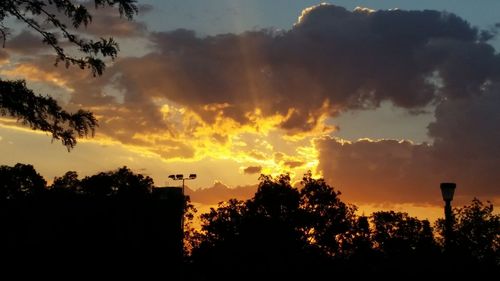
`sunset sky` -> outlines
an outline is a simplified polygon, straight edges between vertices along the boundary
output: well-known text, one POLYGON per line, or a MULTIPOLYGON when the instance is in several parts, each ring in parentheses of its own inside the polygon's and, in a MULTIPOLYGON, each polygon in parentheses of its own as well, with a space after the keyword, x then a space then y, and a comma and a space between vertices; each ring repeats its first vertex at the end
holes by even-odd
POLYGON ((342 192, 342 200, 362 206, 362 211, 391 208, 434 219, 442 213, 439 183, 445 181, 457 182, 455 204, 463 204, 475 197, 500 205, 500 57, 497 53, 500 43, 496 36, 500 25, 500 0, 413 1, 334 1, 324 4, 314 1, 216 0, 140 1, 140 12, 133 22, 120 19, 116 10, 99 9, 89 27, 80 31, 86 36, 113 37, 120 43, 121 53, 101 77, 93 78, 91 73, 74 68, 54 67, 55 55, 36 36, 12 20, 12 32, 0 54, 0 78, 5 79, 26 79, 29 86, 38 93, 55 97, 68 111, 84 108, 96 113, 100 125, 94 138, 80 140, 71 152, 46 134, 33 131, 7 118, 0 119, 0 165, 13 165, 18 162, 32 164, 49 181, 71 169, 82 177, 124 166, 153 178, 157 186, 179 185, 166 177, 170 174, 196 173, 198 178, 187 183, 197 204, 209 205, 232 196, 243 198, 252 194, 260 174, 290 173, 296 183, 308 169, 342 192))

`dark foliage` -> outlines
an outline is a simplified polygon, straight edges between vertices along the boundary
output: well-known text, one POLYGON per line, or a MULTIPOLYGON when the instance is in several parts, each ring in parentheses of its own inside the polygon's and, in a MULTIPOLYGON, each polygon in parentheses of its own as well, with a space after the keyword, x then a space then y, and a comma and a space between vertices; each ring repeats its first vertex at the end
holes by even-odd
POLYGON ((84 196, 89 198, 102 199, 108 198, 143 199, 150 197, 154 184, 152 178, 138 174, 133 173, 130 169, 125 166, 114 171, 102 172, 95 175, 86 177, 81 180, 78 179, 78 174, 71 170, 61 177, 55 178, 53 184, 49 188, 51 192, 56 194, 73 196, 78 195, 84 196))
MULTIPOLYGON (((105 68, 105 62, 98 56, 105 57, 115 58, 118 52, 118 45, 112 38, 106 39, 102 38, 98 41, 88 40, 81 38, 69 29, 64 22, 68 21, 76 29, 83 25, 86 26, 92 22, 92 16, 85 6, 77 1, 65 0, 3 0, 0 4, 0 33, 5 43, 8 33, 8 29, 4 24, 5 20, 11 17, 14 17, 24 23, 30 28, 41 35, 44 43, 52 47, 57 54, 56 63, 63 62, 66 66, 75 65, 82 69, 89 68, 94 75, 101 75, 105 68), (68 55, 62 47, 59 39, 59 35, 72 46, 77 48, 83 57, 79 58, 68 55), (53 12, 58 11, 58 16, 53 12)), ((94 0, 95 8, 110 6, 118 6, 119 14, 130 19, 139 11, 135 4, 136 0, 94 0)))
POLYGON ((0 168, 0 200, 7 200, 22 199, 30 197, 41 196, 45 190, 46 182, 40 174, 38 174, 32 165, 27 165, 18 163, 13 167, 1 165, 0 168))
MULTIPOLYGON (((493 206, 489 201, 485 204, 475 197, 470 204, 454 210, 454 224, 452 234, 452 239, 449 251, 450 256, 458 267, 465 266, 476 268, 486 271, 496 267, 500 267, 500 215, 493 212, 493 206)), ((435 223, 439 234, 443 237, 444 233, 444 220, 440 219, 435 223)), ((440 241, 442 245, 445 242, 440 241)))
POLYGON ((415 277, 430 274, 453 276, 479 271, 483 274, 498 274, 500 267, 498 259, 498 216, 492 215, 492 206, 484 206, 478 201, 473 201, 473 205, 457 211, 456 232, 462 233, 456 237, 457 248, 463 245, 467 255, 455 252, 452 260, 434 236, 434 231, 429 222, 412 217, 405 213, 391 211, 377 212, 368 217, 355 215, 356 207, 343 203, 339 197, 340 193, 320 179, 313 179, 310 173, 305 175, 300 188, 291 187, 289 175, 282 175, 276 178, 262 175, 256 195, 248 201, 231 200, 219 204, 218 208, 212 208, 210 212, 202 215, 202 230, 191 236, 196 239, 192 253, 188 271, 192 280, 232 279, 235 275, 251 279, 260 279, 272 276, 284 279, 310 279, 336 275, 355 277, 386 277, 390 274, 411 274, 415 277), (468 263, 470 254, 479 260, 474 263, 468 263))
POLYGON ((233 200, 220 204, 217 209, 213 209, 207 214, 202 215, 202 231, 199 236, 198 247, 193 249, 192 259, 195 272, 199 274, 193 277, 209 280, 216 277, 221 267, 231 276, 242 274, 249 278, 277 275, 283 278, 309 278, 322 276, 335 268, 326 265, 334 266, 331 261, 340 259, 344 254, 344 250, 353 249, 346 244, 353 242, 348 240, 347 233, 355 222, 354 207, 345 204, 338 199, 339 193, 335 191, 322 180, 315 180, 307 173, 302 181, 303 189, 292 188, 288 174, 275 177, 261 175, 258 189, 254 197, 246 202, 233 200))
POLYGON ((86 195, 98 198, 115 197, 122 198, 144 198, 150 195, 153 187, 153 181, 150 177, 134 174, 131 170, 126 167, 123 167, 115 171, 109 172, 102 172, 96 175, 89 177, 85 177, 81 182, 81 192, 86 195))
POLYGON ((8 116, 16 118, 23 124, 28 126, 35 130, 40 130, 51 133, 53 139, 61 140, 62 144, 66 146, 68 150, 74 147, 77 142, 76 138, 90 135, 94 135, 95 128, 98 124, 96 119, 91 112, 82 110, 75 113, 69 113, 63 110, 52 97, 35 95, 32 90, 28 89, 24 81, 6 81, 0 80, 0 116, 8 116))
POLYGON ((372 238, 375 248, 379 254, 379 270, 389 272, 410 272, 416 268, 425 271, 431 270, 435 267, 440 255, 440 250, 435 242, 432 228, 428 220, 421 220, 409 216, 405 213, 390 211, 372 213, 372 223, 373 225, 372 238))
POLYGON ((435 238, 434 233, 443 235, 443 221, 436 222, 436 232, 427 220, 420 220, 405 213, 390 211, 375 212, 369 217, 355 215, 356 208, 341 201, 340 194, 322 180, 312 178, 310 173, 305 175, 299 188, 291 186, 289 175, 274 177, 262 175, 254 197, 246 201, 230 200, 202 215, 201 231, 196 231, 190 223, 196 210, 183 196, 180 188, 168 190, 154 189, 151 178, 136 174, 126 167, 80 179, 75 171, 70 171, 61 177, 55 178, 50 187, 31 165, 18 164, 13 167, 0 166, 0 224, 4 228, 0 235, 0 254, 13 260, 28 256, 43 263, 43 253, 50 252, 59 256, 53 260, 73 270, 99 270, 101 264, 107 264, 106 269, 114 268, 124 272, 131 269, 145 269, 172 274, 185 274, 184 278, 195 280, 231 280, 238 278, 258 280, 267 278, 312 280, 330 276, 371 277, 382 278, 412 273, 411 277, 437 276, 456 277, 473 273, 477 276, 497 276, 500 272, 499 246, 500 238, 500 216, 494 213, 491 203, 484 204, 475 198, 470 205, 454 209, 453 247, 444 248, 439 236, 435 238), (183 242, 185 238, 184 251, 189 254, 182 257, 183 242))
POLYGON ((54 275, 81 274, 116 274, 140 273, 143 277, 151 275, 157 276, 167 270, 171 276, 180 272, 182 257, 182 237, 181 220, 185 203, 180 192, 165 189, 167 196, 158 197, 151 191, 153 184, 151 178, 136 174, 126 167, 110 172, 102 173, 79 180, 76 172, 71 171, 56 179, 48 188, 45 181, 31 165, 18 164, 13 167, 0 166, 0 227, 0 270, 2 276, 19 275, 27 270, 40 276, 46 274, 54 275))
MULTIPOLYGON (((53 48, 57 56, 55 61, 56 65, 61 62, 67 67, 75 65, 82 69, 90 69, 94 76, 102 74, 105 68, 104 58, 116 58, 119 48, 118 44, 112 38, 106 39, 102 38, 97 41, 81 38, 63 23, 69 21, 74 29, 91 24, 92 16, 85 6, 77 1, 61 0, 2 0, 0 4, 0 36, 5 42, 8 37, 8 29, 5 25, 6 19, 15 18, 25 23, 28 27, 42 36, 43 42, 53 48), (69 55, 62 47, 63 43, 77 49, 81 57, 69 55), (63 42, 59 39, 61 34, 63 42)), ((24 81, 0 81, 0 116, 7 116, 16 118, 26 125, 35 130, 41 130, 52 134, 53 139, 61 140, 63 145, 69 150, 77 144, 77 137, 93 135, 98 122, 91 112, 80 110, 75 113, 69 113, 61 109, 55 100, 47 96, 35 95, 33 91, 27 88, 24 81)), ((117 6, 120 14, 131 20, 138 10, 134 0, 94 0, 95 7, 117 6)))

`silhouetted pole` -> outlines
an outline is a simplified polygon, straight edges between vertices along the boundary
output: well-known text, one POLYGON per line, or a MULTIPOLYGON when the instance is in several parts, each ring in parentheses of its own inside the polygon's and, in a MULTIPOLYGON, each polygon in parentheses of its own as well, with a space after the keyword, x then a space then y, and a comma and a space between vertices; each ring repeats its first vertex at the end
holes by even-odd
POLYGON ((454 192, 456 187, 456 183, 441 183, 440 187, 441 189, 443 199, 445 202, 444 213, 445 211, 445 228, 444 232, 445 244, 445 251, 449 251, 452 243, 453 229, 453 215, 452 211, 451 202, 453 200, 454 192))
POLYGON ((182 180, 182 194, 183 200, 183 214, 181 220, 181 224, 182 240, 184 243, 184 213, 186 206, 185 187, 185 180, 192 180, 196 179, 197 175, 195 174, 190 174, 189 177, 184 177, 184 175, 182 174, 176 174, 174 175, 169 175, 168 178, 175 180, 182 180))

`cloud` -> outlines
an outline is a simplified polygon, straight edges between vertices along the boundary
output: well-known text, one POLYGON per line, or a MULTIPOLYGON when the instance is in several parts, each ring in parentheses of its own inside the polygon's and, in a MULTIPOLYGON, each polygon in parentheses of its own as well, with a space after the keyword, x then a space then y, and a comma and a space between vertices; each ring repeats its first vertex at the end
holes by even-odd
POLYGON ((500 84, 492 84, 483 91, 472 97, 452 100, 441 103, 437 108, 435 114, 437 120, 429 125, 429 135, 434 138, 434 153, 440 166, 438 171, 442 171, 445 178, 454 179, 464 184, 470 195, 485 196, 491 197, 498 194, 500 183, 500 176, 498 172, 498 163, 500 163, 500 125, 500 113, 497 108, 500 103, 500 84))
POLYGON ((260 166, 250 166, 243 169, 243 171, 244 174, 257 174, 261 173, 262 169, 262 167, 260 166))
POLYGON ((305 164, 304 162, 300 161, 288 161, 284 162, 284 164, 285 166, 290 168, 292 169, 298 167, 299 167, 305 164))
POLYGON ((257 189, 257 185, 238 186, 233 188, 229 188, 229 187, 220 182, 215 182, 213 186, 206 188, 199 189, 193 190, 186 187, 186 194, 190 196, 191 201, 194 202, 208 205, 212 205, 217 204, 220 202, 229 200, 234 198, 240 200, 246 200, 252 198, 257 189))
MULTIPOLYGON (((92 22, 85 28, 80 28, 79 31, 98 37, 106 36, 117 37, 136 37, 145 36, 147 33, 147 27, 146 23, 139 20, 136 15, 133 20, 128 20, 124 17, 121 17, 117 7, 99 7, 97 10, 93 1, 88 1, 84 4, 89 11, 93 15, 92 22)), ((153 6, 146 4, 138 4, 138 16, 140 17, 147 14, 153 10, 153 6)))
POLYGON ((375 108, 385 99, 415 112, 442 98, 468 94, 480 88, 483 83, 498 73, 497 60, 491 46, 478 41, 478 31, 460 18, 452 14, 433 11, 403 11, 399 10, 367 12, 360 9, 351 12, 333 5, 320 5, 306 11, 292 29, 280 33, 267 30, 203 37, 198 37, 193 31, 185 30, 152 33, 150 38, 156 47, 156 51, 140 58, 123 59, 110 70, 120 76, 113 82, 126 91, 125 102, 132 101, 163 98, 186 107, 197 114, 206 124, 213 124, 222 118, 233 120, 241 125, 248 124, 256 125, 256 120, 250 117, 257 107, 262 117, 281 116, 277 126, 292 135, 311 131, 328 132, 322 121, 326 116, 335 117, 340 111, 375 108))
POLYGON ((436 191, 440 178, 434 171, 435 162, 431 154, 432 147, 424 144, 415 145, 407 141, 383 140, 378 141, 362 140, 355 142, 346 142, 330 137, 316 139, 315 144, 319 154, 319 163, 318 168, 329 183, 342 192, 347 201, 352 201, 360 203, 375 202, 419 202, 436 199, 436 191))
MULTIPOLYGON (((434 102, 460 95, 468 95, 481 87, 483 83, 498 73, 497 59, 491 46, 478 41, 478 31, 461 18, 449 13, 433 11, 368 11, 361 9, 351 11, 332 5, 320 5, 305 10, 299 20, 290 30, 279 32, 267 30, 202 37, 189 30, 151 33, 150 38, 156 50, 141 57, 122 58, 110 67, 95 86, 95 79, 76 81, 78 90, 73 94, 73 103, 83 105, 96 102, 96 97, 106 95, 101 88, 108 87, 121 96, 121 102, 116 105, 129 111, 129 118, 140 118, 139 124, 147 125, 152 130, 172 131, 161 112, 163 104, 169 103, 194 113, 197 125, 216 126, 228 120, 237 126, 249 126, 258 131, 263 118, 273 118, 272 128, 282 128, 287 135, 294 136, 309 132, 313 135, 325 134, 333 130, 324 124, 326 117, 334 117, 341 111, 376 108, 385 99, 415 112, 434 102)), ((100 29, 113 24, 98 23, 93 25, 100 29)), ((138 127, 129 125, 131 137, 138 127)))
POLYGON ((497 171, 500 160, 500 114, 497 107, 500 102, 500 88, 498 84, 492 84, 482 91, 471 97, 445 100, 438 105, 435 113, 436 121, 429 125, 429 134, 434 140, 433 144, 416 144, 406 141, 383 140, 377 141, 362 140, 350 143, 329 137, 318 138, 315 142, 319 155, 319 169, 328 181, 342 191, 349 200, 360 202, 421 202, 436 203, 440 201, 439 182, 457 182, 456 200, 459 205, 475 197, 498 201, 498 189, 500 181, 500 175, 497 171))
MULTIPOLYGON (((309 168, 317 164, 326 179, 345 193, 346 197, 356 201, 425 202, 436 200, 439 181, 456 180, 463 195, 491 196, 497 194, 499 180, 494 169, 499 160, 500 111, 494 109, 499 102, 500 57, 477 29, 461 18, 451 13, 434 11, 372 10, 359 8, 351 12, 335 5, 323 4, 306 9, 292 28, 284 31, 263 30, 203 37, 190 30, 157 32, 146 35, 140 26, 121 29, 109 23, 111 36, 125 29, 124 36, 147 36, 154 49, 141 57, 122 57, 109 67, 102 77, 91 79, 87 73, 52 67, 53 60, 41 56, 38 62, 24 61, 20 64, 39 68, 38 73, 18 66, 32 77, 43 73, 57 78, 60 84, 71 89, 68 108, 86 107, 96 113, 100 121, 98 134, 161 156, 165 159, 199 159, 210 156, 236 160, 252 167, 309 168), (373 109, 388 101, 415 114, 432 106, 436 108, 436 121, 427 127, 434 144, 416 144, 391 140, 343 142, 331 137, 317 137, 330 134, 333 129, 324 122, 342 112, 373 109), (257 138, 269 139, 273 132, 285 141, 269 144, 253 142, 257 138), (281 153, 282 142, 293 143, 302 148, 281 153), (314 149, 297 143, 316 136, 314 149)), ((104 21, 96 20, 96 27, 107 28, 104 21)), ((111 16, 103 10, 103 17, 111 16)))
POLYGON ((7 51, 23 55, 30 55, 30 56, 38 54, 39 52, 48 50, 50 47, 42 42, 42 37, 38 36, 27 30, 24 30, 12 38, 7 39, 5 45, 7 51))
POLYGON ((5 51, 1 49, 0 50, 0 64, 4 64, 4 63, 8 62, 9 58, 9 54, 5 51))
MULTIPOLYGON (((108 8, 99 8, 99 9, 92 11, 94 13, 92 23, 85 28, 78 29, 79 31, 99 37, 107 36, 108 37, 137 37, 145 35, 147 32, 147 27, 145 23, 140 21, 134 20, 131 21, 121 17, 116 9, 108 8)), ((144 9, 139 10, 143 11, 144 9)))
MULTIPOLYGON (((92 16, 92 20, 87 27, 82 25, 76 31, 72 23, 61 11, 58 11, 55 5, 50 4, 45 7, 48 13, 55 15, 62 23, 67 26, 69 30, 79 34, 83 33, 86 35, 90 35, 98 38, 101 37, 132 37, 145 36, 147 32, 147 27, 145 23, 141 21, 135 15, 134 20, 129 20, 125 17, 120 16, 118 6, 112 7, 107 6, 96 8, 95 1, 81 1, 79 4, 84 6, 92 16)), ((152 5, 138 5, 139 11, 139 15, 148 14, 152 9, 152 5)), ((53 27, 47 23, 42 23, 42 27, 49 29, 53 27)))
POLYGON ((30 82, 41 82, 62 88, 68 91, 73 91, 73 89, 69 87, 67 82, 56 72, 52 72, 44 71, 35 65, 27 64, 17 64, 9 69, 0 70, 0 74, 11 78, 18 79, 29 79, 30 82))

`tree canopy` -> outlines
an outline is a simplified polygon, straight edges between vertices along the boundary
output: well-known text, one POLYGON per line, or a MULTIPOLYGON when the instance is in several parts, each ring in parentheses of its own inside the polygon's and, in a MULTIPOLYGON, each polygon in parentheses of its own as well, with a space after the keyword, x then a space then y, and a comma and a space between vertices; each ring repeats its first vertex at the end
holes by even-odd
POLYGON ((32 165, 21 164, 19 163, 12 167, 4 165, 0 166, 0 200, 17 199, 21 199, 41 194, 45 190, 46 182, 40 174, 38 174, 32 165))
MULTIPOLYGON (((222 203, 216 208, 212 208, 210 212, 202 215, 202 230, 197 242, 198 246, 193 249, 192 257, 195 264, 204 269, 198 271, 207 273, 208 279, 214 276, 213 268, 226 267, 228 272, 243 273, 247 276, 259 276, 263 273, 271 273, 286 277, 310 276, 311 272, 305 270, 310 266, 319 266, 327 257, 340 258, 346 243, 345 234, 355 221, 354 212, 355 208, 344 203, 338 197, 339 193, 322 180, 315 180, 309 173, 304 176, 301 189, 292 186, 289 175, 272 176, 261 175, 259 185, 254 197, 246 201, 231 200, 222 203)), ((321 272, 314 272, 320 276, 321 272)))
POLYGON ((152 197, 152 190, 155 186, 152 178, 135 173, 125 166, 112 171, 101 172, 91 176, 87 176, 80 180, 77 172, 73 171, 66 172, 63 176, 54 178, 53 183, 48 186, 44 178, 36 171, 32 165, 18 163, 12 167, 4 165, 0 166, 0 200, 21 199, 30 197, 35 198, 41 198, 72 197, 79 196, 83 198, 96 199, 112 198, 121 199, 143 199, 152 197))
POLYGON ((271 274, 282 279, 311 279, 338 274, 347 274, 352 277, 379 276, 412 272, 419 274, 447 272, 452 277, 467 272, 497 272, 500 267, 498 256, 499 234, 498 215, 494 215, 492 205, 484 205, 478 200, 474 200, 472 205, 456 210, 457 222, 455 226, 457 246, 463 249, 450 259, 435 236, 440 231, 439 222, 436 233, 428 220, 422 220, 403 212, 387 211, 374 212, 370 217, 356 215, 356 207, 340 201, 340 193, 321 179, 314 179, 309 172, 304 177, 300 185, 293 187, 287 174, 274 177, 262 175, 254 197, 246 201, 232 199, 201 215, 201 232, 187 237, 194 240, 191 257, 193 280, 230 279, 240 275, 257 279, 265 274, 271 274))
POLYGON ((69 171, 61 177, 55 178, 53 184, 48 188, 52 191, 61 194, 83 195, 92 198, 116 198, 139 199, 148 197, 151 193, 154 183, 152 178, 140 174, 136 174, 125 166, 113 171, 103 172, 90 176, 85 177, 81 180, 78 179, 78 174, 74 171, 69 171))
MULTIPOLYGON (((450 239, 450 255, 453 257, 460 257, 464 263, 485 265, 492 266, 500 266, 500 214, 495 214, 492 203, 488 201, 485 204, 475 197, 470 204, 453 210, 453 228, 450 239)), ((444 238, 445 228, 445 223, 444 219, 440 219, 436 223, 437 232, 444 238)), ((440 243, 444 244, 443 238, 440 243)))
MULTIPOLYGON (((75 32, 79 27, 91 24, 92 20, 92 15, 87 8, 78 1, 62 0, 5 0, 0 2, 0 37, 3 41, 4 47, 9 35, 9 29, 6 25, 6 19, 14 18, 24 23, 30 29, 41 35, 42 42, 52 47, 56 55, 55 64, 64 63, 66 67, 74 65, 82 69, 89 69, 94 76, 102 74, 105 69, 105 58, 115 59, 119 50, 118 43, 112 38, 95 40, 82 38, 75 32), (76 49, 78 55, 71 55, 63 48, 63 44, 69 45, 71 49, 76 49), (71 27, 67 26, 66 22, 70 23, 71 27)), ((51 133, 53 139, 61 140, 68 150, 74 147, 77 142, 76 138, 94 134, 95 127, 98 126, 97 120, 90 111, 80 110, 75 113, 69 113, 63 110, 52 97, 38 95, 26 87, 25 81, 6 81, 0 79, 0 116, 9 116, 15 118, 35 130, 40 130, 51 133)), ((131 20, 138 11, 136 0, 94 0, 95 8, 110 7, 118 7, 119 14, 131 20)))

